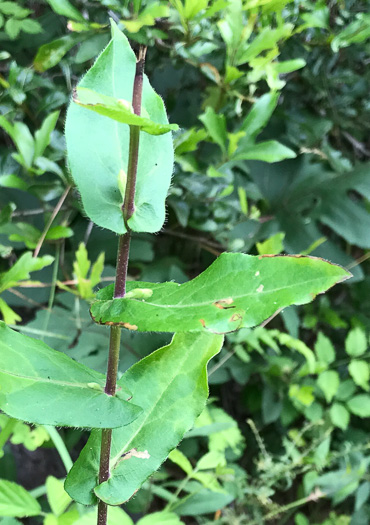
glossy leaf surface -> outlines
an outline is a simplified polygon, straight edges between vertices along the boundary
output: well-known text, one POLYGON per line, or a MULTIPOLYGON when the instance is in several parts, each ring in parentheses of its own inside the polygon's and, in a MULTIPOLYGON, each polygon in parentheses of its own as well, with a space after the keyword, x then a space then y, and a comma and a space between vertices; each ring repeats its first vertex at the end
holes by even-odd
POLYGON ((98 292, 97 301, 91 306, 91 314, 96 322, 104 324, 118 324, 134 330, 146 331, 174 332, 207 330, 218 333, 226 333, 245 327, 251 327, 257 325, 272 315, 278 310, 293 304, 304 304, 313 300, 316 295, 325 291, 338 282, 348 279, 352 275, 341 267, 318 258, 290 256, 253 256, 242 254, 225 254, 220 256, 207 270, 193 280, 180 285, 173 282, 158 284, 138 282, 129 282, 127 289, 129 293, 136 288, 152 290, 152 295, 147 298, 135 298, 112 299, 113 287, 108 287, 98 292))
MULTIPOLYGON (((67 113, 66 128, 66 136, 69 164, 72 175, 80 193, 85 211, 91 220, 100 226, 121 234, 127 231, 123 220, 122 207, 124 199, 124 189, 121 184, 127 171, 129 148, 129 126, 103 116, 72 103, 67 113)), ((153 136, 140 132, 140 139, 134 215, 127 221, 129 226, 133 231, 157 232, 162 226, 165 219, 165 200, 170 183, 173 167, 173 149, 171 133, 158 136, 153 136)), ((87 88, 106 96, 124 100, 131 106, 134 79, 136 68, 136 58, 126 38, 113 23, 111 41, 79 84, 79 87, 87 88)), ((167 126, 168 122, 163 102, 150 86, 148 79, 144 76, 142 103, 142 115, 159 125, 167 126)))
POLYGON ((96 497, 93 491, 102 499, 113 505, 117 505, 129 499, 151 474, 156 471, 172 449, 176 447, 184 435, 192 426, 196 418, 204 407, 208 393, 206 366, 208 361, 220 351, 223 340, 222 336, 205 333, 201 334, 175 334, 171 344, 158 350, 131 367, 119 381, 119 385, 124 385, 132 391, 133 401, 143 407, 143 412, 132 424, 113 431, 110 479, 96 488, 99 467, 100 445, 100 431, 93 431, 87 444, 67 477, 65 488, 74 500, 87 505, 96 503, 96 497))
POLYGON ((105 376, 78 363, 63 353, 55 351, 42 342, 11 330, 4 323, 0 321, 0 409, 12 417, 33 423, 60 426, 103 428, 117 427, 131 422, 141 412, 140 408, 127 401, 130 395, 126 389, 120 389, 120 398, 108 396, 104 392, 105 376))

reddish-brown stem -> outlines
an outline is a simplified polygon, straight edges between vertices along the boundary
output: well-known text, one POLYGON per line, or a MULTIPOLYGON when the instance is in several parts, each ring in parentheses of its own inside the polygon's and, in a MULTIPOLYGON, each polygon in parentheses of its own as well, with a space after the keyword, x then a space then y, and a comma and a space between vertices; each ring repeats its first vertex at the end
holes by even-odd
MULTIPOLYGON (((134 201, 136 185, 136 180, 138 160, 139 150, 140 128, 136 126, 130 126, 129 159, 127 173, 127 179, 123 209, 124 220, 127 228, 129 230, 127 222, 132 216, 135 210, 135 205, 134 201)), ((140 46, 138 58, 136 66, 136 73, 134 81, 132 104, 135 115, 141 115, 141 105, 143 82, 143 77, 145 61, 146 47, 140 46)))
POLYGON ((119 237, 117 257, 116 272, 116 276, 114 294, 114 298, 121 298, 125 296, 126 290, 126 280, 128 265, 130 244, 131 238, 131 233, 132 232, 128 231, 119 237))
MULTIPOLYGON (((116 276, 114 294, 114 298, 123 298, 126 292, 126 285, 131 233, 127 222, 132 216, 135 209, 134 204, 139 148, 140 128, 136 126, 130 126, 129 158, 127 172, 127 179, 123 209, 123 216, 127 232, 120 236, 117 255, 116 276)), ((117 326, 112 326, 110 333, 109 355, 108 359, 106 385, 105 390, 106 394, 114 396, 116 392, 116 388, 120 346, 121 328, 117 326)), ((132 103, 135 114, 140 115, 141 111, 141 105, 144 67, 145 61, 146 47, 140 46, 137 62, 134 82, 132 103)), ((112 429, 102 429, 102 435, 100 456, 99 485, 110 478, 110 461, 112 434, 112 429)), ((107 525, 107 519, 108 509, 107 504, 99 499, 97 525, 107 525)))

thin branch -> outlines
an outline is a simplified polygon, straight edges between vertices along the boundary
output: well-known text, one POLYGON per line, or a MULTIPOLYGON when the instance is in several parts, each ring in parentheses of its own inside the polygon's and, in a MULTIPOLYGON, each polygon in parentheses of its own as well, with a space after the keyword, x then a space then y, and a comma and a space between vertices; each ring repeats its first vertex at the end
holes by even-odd
POLYGON ((37 257, 39 253, 46 236, 54 220, 61 208, 71 188, 71 185, 68 185, 63 194, 60 198, 46 226, 45 227, 34 251, 33 257, 35 258, 37 257))

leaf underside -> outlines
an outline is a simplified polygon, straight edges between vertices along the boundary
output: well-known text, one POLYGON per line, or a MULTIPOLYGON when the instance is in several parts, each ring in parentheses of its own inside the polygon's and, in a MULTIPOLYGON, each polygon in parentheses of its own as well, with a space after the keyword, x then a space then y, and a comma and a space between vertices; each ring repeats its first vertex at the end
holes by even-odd
POLYGON ((12 330, 0 321, 0 409, 10 416, 27 422, 57 426, 65 426, 95 428, 113 428, 127 424, 134 420, 141 411, 139 407, 125 400, 131 397, 127 389, 122 389, 120 395, 123 399, 104 394, 105 376, 75 361, 63 353, 55 351, 42 342, 12 330))
MULTIPOLYGON (((124 199, 119 183, 120 173, 127 173, 129 150, 129 126, 103 116, 72 102, 67 112, 66 125, 66 136, 68 161, 72 176, 79 190, 85 211, 91 220, 100 226, 121 234, 126 232, 122 210, 124 199)), ((162 226, 165 219, 165 201, 170 183, 173 169, 173 147, 171 133, 155 136, 140 131, 140 138, 135 201, 135 212, 128 222, 130 229, 139 232, 157 232, 162 226)), ((123 33, 112 22, 112 39, 93 66, 78 84, 78 88, 88 88, 100 94, 131 103, 136 65, 136 57, 123 33)), ((147 115, 150 120, 161 125, 168 126, 168 121, 162 99, 157 95, 144 74, 142 101, 142 114, 147 115)))
POLYGON ((132 391, 134 402, 142 406, 143 412, 132 424, 113 431, 112 438, 111 467, 111 476, 108 481, 98 486, 98 479, 101 431, 93 431, 83 451, 67 477, 65 487, 71 497, 82 504, 89 505, 96 503, 96 495, 111 505, 117 505, 129 499, 152 473, 156 471, 172 449, 176 447, 185 434, 193 425, 195 420, 204 407, 208 394, 206 365, 210 359, 220 351, 223 341, 223 336, 205 333, 176 334, 169 345, 158 350, 134 365, 121 378, 119 385, 123 384, 132 391))
POLYGON ((252 327, 258 325, 279 310, 293 304, 304 304, 313 300, 317 294, 324 292, 335 284, 349 278, 351 274, 339 266, 318 258, 305 256, 253 256, 236 253, 224 254, 220 256, 207 270, 193 280, 180 285, 173 282, 160 284, 137 282, 128 282, 127 292, 140 288, 153 290, 152 296, 146 299, 113 299, 113 286, 106 287, 98 293, 97 300, 91 307, 91 314, 95 322, 103 324, 118 324, 127 328, 140 331, 174 332, 191 331, 207 331, 215 333, 228 333, 244 327, 252 327))

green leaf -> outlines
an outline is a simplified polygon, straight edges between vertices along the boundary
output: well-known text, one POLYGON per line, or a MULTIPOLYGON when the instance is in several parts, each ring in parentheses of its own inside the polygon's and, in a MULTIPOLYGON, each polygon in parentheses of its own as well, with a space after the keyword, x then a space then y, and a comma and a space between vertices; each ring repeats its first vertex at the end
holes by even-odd
POLYGON ((7 517, 21 517, 36 516, 41 513, 41 508, 37 500, 30 495, 23 487, 13 482, 5 480, 0 480, 0 516, 7 517))
POLYGON ((322 332, 319 332, 317 338, 315 345, 315 349, 318 359, 323 362, 327 364, 331 364, 335 359, 336 355, 335 350, 329 338, 325 336, 322 332))
POLYGON ((32 13, 32 11, 28 9, 24 8, 14 1, 2 1, 0 4, 0 12, 1 12, 6 15, 10 16, 14 16, 18 18, 23 18, 27 16, 32 13))
MULTIPOLYGON (((42 342, 11 330, 4 323, 0 321, 0 407, 4 412, 12 417, 33 423, 60 426, 103 428, 117 427, 130 422, 137 417, 142 410, 135 405, 118 397, 107 396, 104 392, 105 376, 78 363, 63 353, 53 350, 42 342), (95 388, 96 384, 100 389, 95 388)), ((120 397, 130 398, 128 391, 123 389, 120 397)))
POLYGON ((8 224, 11 220, 14 210, 15 212, 16 206, 14 203, 11 202, 2 207, 0 211, 0 226, 2 226, 8 224))
POLYGON ((23 21, 15 18, 10 18, 6 21, 5 26, 5 30, 7 34, 11 40, 15 40, 18 36, 21 30, 22 25, 23 21))
POLYGON ((31 167, 32 162, 34 154, 34 140, 27 126, 21 122, 16 122, 12 124, 4 117, 0 115, 0 127, 4 129, 9 135, 15 144, 21 157, 18 161, 27 169, 31 167))
POLYGON ((46 0, 52 8, 54 12, 60 15, 77 21, 86 23, 86 21, 80 12, 67 0, 46 0))
POLYGON ((37 20, 29 19, 24 19, 26 20, 22 20, 21 30, 29 34, 36 34, 40 33, 44 30, 43 29, 41 25, 37 20))
POLYGON ((74 235, 74 233, 72 229, 68 227, 60 225, 56 226, 54 226, 49 229, 48 232, 45 237, 46 240, 56 240, 64 238, 68 238, 74 235))
POLYGON ((30 272, 41 270, 52 263, 54 259, 52 256, 46 256, 35 258, 33 257, 31 252, 25 252, 18 260, 7 272, 0 274, 0 293, 7 289, 15 286, 20 280, 26 280, 30 278, 30 272))
POLYGON ((16 324, 16 322, 18 322, 22 320, 22 318, 13 310, 7 304, 1 297, 0 299, 0 311, 3 319, 6 324, 16 324))
POLYGON ((245 132, 247 140, 255 139, 260 132, 264 129, 272 115, 277 105, 279 94, 278 92, 270 92, 259 98, 253 105, 242 125, 241 130, 245 132))
POLYGON ((329 404, 337 392, 339 387, 340 381, 339 376, 337 372, 333 370, 325 371, 319 375, 317 382, 318 385, 323 392, 326 400, 329 404))
POLYGON ((136 288, 153 290, 153 294, 147 299, 113 299, 113 287, 109 286, 97 293, 97 301, 91 305, 91 314, 95 322, 102 324, 118 324, 134 330, 167 332, 198 331, 206 330, 211 332, 222 333, 234 331, 240 328, 256 326, 280 309, 293 304, 305 304, 311 301, 317 294, 325 291, 336 283, 349 278, 350 274, 341 267, 318 258, 290 256, 253 256, 237 253, 224 253, 204 272, 193 280, 182 284, 171 282, 161 284, 137 282, 129 282, 127 288, 128 292, 136 288))
POLYGON ((283 241, 285 237, 285 232, 279 232, 269 238, 265 241, 261 243, 256 243, 257 252, 261 255, 271 254, 273 255, 281 253, 284 250, 283 241))
POLYGON ((349 332, 346 338, 345 343, 345 349, 348 355, 353 357, 357 357, 365 353, 367 346, 367 341, 365 333, 360 327, 356 327, 349 332))
POLYGON ((86 38, 86 34, 74 33, 76 34, 69 34, 61 38, 45 44, 40 47, 34 59, 34 68, 39 72, 43 72, 57 65, 69 50, 86 38))
POLYGON ((136 126, 146 133, 153 135, 160 135, 165 134, 172 130, 175 131, 179 129, 176 124, 162 124, 154 122, 150 119, 139 116, 134 113, 131 102, 100 94, 88 88, 78 87, 76 91, 73 101, 80 106, 93 111, 116 121, 131 126, 136 126))
POLYGON ((289 397, 293 400, 297 401, 305 406, 309 406, 313 403, 314 399, 313 392, 313 387, 306 385, 301 386, 296 384, 292 384, 289 388, 289 397))
POLYGON ((68 494, 65 492, 64 487, 63 481, 56 478, 52 476, 48 476, 46 483, 47 498, 51 509, 54 515, 58 517, 63 514, 72 501, 68 494))
POLYGON ((177 465, 188 475, 189 475, 193 472, 193 468, 192 465, 189 460, 180 450, 176 449, 175 449, 170 452, 170 453, 168 457, 171 461, 177 465))
POLYGON ((330 408, 330 417, 333 424, 334 425, 343 430, 347 428, 350 419, 350 415, 348 411, 345 406, 339 403, 334 403, 330 408))
POLYGON ((369 386, 370 372, 369 365, 366 361, 362 360, 352 360, 348 367, 348 370, 355 383, 367 391, 369 390, 369 386))
POLYGON ((224 115, 215 113, 214 109, 210 107, 207 107, 206 112, 198 117, 203 123, 213 141, 218 144, 223 152, 226 153, 227 132, 226 127, 226 120, 224 115))
POLYGON ((350 399, 347 403, 347 406, 351 413, 363 418, 370 417, 370 395, 366 394, 359 394, 350 399))
POLYGON ((334 37, 331 43, 332 50, 337 53, 340 48, 348 47, 351 43, 360 43, 366 41, 370 36, 370 15, 367 13, 358 13, 355 20, 348 25, 338 34, 334 37))
POLYGON ((40 129, 36 131, 35 136, 35 150, 34 157, 36 158, 42 155, 49 144, 52 131, 54 130, 60 113, 59 111, 53 112, 45 118, 40 129))
MULTIPOLYGON (((119 175, 127 172, 129 148, 129 127, 85 109, 75 104, 71 104, 67 113, 66 128, 66 138, 69 164, 71 172, 80 193, 86 214, 98 225, 121 234, 126 231, 122 211, 123 197, 119 186, 119 175)), ((157 232, 162 226, 165 219, 165 201, 170 183, 173 169, 173 147, 171 133, 156 137, 140 132, 140 140, 134 215, 128 220, 129 227, 134 231, 157 232)), ((104 95, 128 101, 132 100, 133 83, 136 69, 136 58, 125 36, 112 24, 112 40, 80 83, 80 87, 89 88, 104 95)), ((163 102, 151 87, 146 76, 144 76, 142 103, 142 113, 148 116, 152 121, 167 126, 168 122, 163 102)))
POLYGON ((204 407, 208 393, 206 366, 209 360, 220 351, 224 339, 220 336, 209 334, 185 334, 175 334, 171 344, 158 350, 134 365, 123 376, 119 382, 131 390, 134 402, 142 406, 143 412, 133 424, 113 431, 111 465, 111 476, 108 481, 96 487, 98 478, 101 433, 94 430, 79 458, 67 476, 65 487, 73 499, 87 505, 95 503, 94 488, 98 497, 111 504, 117 505, 129 499, 151 474, 158 469, 161 464, 193 425, 195 420, 204 407))
POLYGON ((122 22, 125 26, 129 32, 134 33, 138 32, 142 27, 147 26, 151 26, 155 25, 155 18, 165 18, 169 16, 169 6, 159 2, 154 1, 143 9, 137 18, 132 20, 123 20, 122 22))
POLYGON ((0 186, 2 187, 13 188, 22 190, 26 191, 28 188, 28 184, 19 177, 17 175, 11 174, 7 174, 9 175, 4 175, 0 176, 0 186))
POLYGON ((280 143, 274 140, 269 140, 271 141, 262 142, 255 144, 240 145, 231 159, 236 160, 258 160, 271 163, 278 162, 285 159, 297 157, 294 151, 280 143))
POLYGON ((270 27, 265 27, 246 48, 244 52, 239 55, 236 65, 240 65, 250 61, 256 57, 262 52, 274 48, 278 42, 280 40, 290 36, 294 28, 293 24, 288 23, 280 26, 274 30, 270 27))

